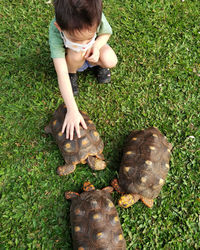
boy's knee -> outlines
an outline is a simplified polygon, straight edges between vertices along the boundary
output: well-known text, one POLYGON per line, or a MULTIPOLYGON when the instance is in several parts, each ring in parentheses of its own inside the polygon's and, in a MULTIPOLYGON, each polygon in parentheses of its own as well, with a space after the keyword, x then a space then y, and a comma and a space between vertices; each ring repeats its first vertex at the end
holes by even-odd
POLYGON ((113 68, 117 65, 118 61, 117 56, 115 55, 110 62, 110 66, 107 68, 113 68))
POLYGON ((115 67, 118 62, 118 61, 117 57, 115 53, 110 46, 106 45, 105 45, 101 51, 101 55, 100 60, 102 64, 105 68, 111 68, 115 67))
POLYGON ((105 68, 113 68, 117 65, 118 61, 117 57, 114 53, 112 56, 106 56, 103 61, 104 62, 102 62, 105 68))

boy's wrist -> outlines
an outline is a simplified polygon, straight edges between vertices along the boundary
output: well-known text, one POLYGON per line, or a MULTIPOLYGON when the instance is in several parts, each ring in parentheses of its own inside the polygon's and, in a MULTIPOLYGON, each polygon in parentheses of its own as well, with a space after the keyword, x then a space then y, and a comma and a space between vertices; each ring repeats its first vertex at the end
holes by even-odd
POLYGON ((94 48, 98 50, 100 50, 103 45, 102 46, 99 42, 98 44, 98 41, 96 41, 93 46, 93 48, 94 48))
POLYGON ((70 99, 72 100, 67 99, 66 101, 64 98, 64 102, 66 105, 67 109, 67 113, 75 113, 79 112, 79 111, 78 107, 74 98, 70 99))
POLYGON ((78 107, 69 107, 71 108, 67 108, 67 112, 70 113, 75 113, 79 112, 78 107))

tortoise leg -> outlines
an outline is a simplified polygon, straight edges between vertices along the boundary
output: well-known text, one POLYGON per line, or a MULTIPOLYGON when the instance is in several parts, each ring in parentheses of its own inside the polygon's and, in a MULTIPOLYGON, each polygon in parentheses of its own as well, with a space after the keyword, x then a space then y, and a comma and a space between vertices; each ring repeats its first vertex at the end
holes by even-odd
POLYGON ((105 192, 112 193, 113 191, 113 187, 109 186, 105 187, 101 190, 107 191, 105 192))
POLYGON ((118 193, 123 194, 124 193, 121 189, 120 187, 117 179, 114 179, 111 183, 112 186, 118 193))
POLYGON ((97 159, 98 158, 102 160, 104 160, 105 159, 103 153, 98 153, 97 155, 97 159))
POLYGON ((124 207, 122 208, 127 208, 131 206, 135 203, 140 199, 140 195, 132 194, 124 194, 126 195, 122 195, 118 202, 119 206, 124 207))
POLYGON ((96 158, 96 156, 88 156, 87 163, 88 161, 88 163, 91 168, 91 169, 96 170, 101 170, 105 169, 106 165, 105 161, 104 161, 100 159, 96 158))
POLYGON ((63 176, 65 176, 75 171, 76 167, 76 165, 71 164, 69 165, 59 166, 57 169, 57 171, 58 175, 63 176))
POLYGON ((153 199, 149 199, 145 197, 140 197, 141 201, 147 206, 150 208, 154 207, 153 206, 153 201, 154 203, 153 199))
POLYGON ((71 191, 66 191, 65 194, 65 198, 67 199, 71 199, 75 198, 79 196, 79 194, 71 191))
POLYGON ((45 133, 48 134, 52 133, 50 125, 47 125, 44 129, 45 133))

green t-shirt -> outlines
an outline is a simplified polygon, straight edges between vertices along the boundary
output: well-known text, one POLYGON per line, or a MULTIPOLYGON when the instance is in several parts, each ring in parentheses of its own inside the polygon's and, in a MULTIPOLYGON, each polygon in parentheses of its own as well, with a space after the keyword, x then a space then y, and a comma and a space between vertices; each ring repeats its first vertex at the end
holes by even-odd
MULTIPOLYGON (((54 22, 56 21, 55 17, 51 22, 50 24, 49 31, 49 42, 50 46, 51 58, 65 58, 65 50, 63 40, 61 37, 59 30, 55 27, 54 22)), ((103 13, 102 12, 102 17, 101 22, 97 29, 97 36, 101 35, 102 34, 112 34, 112 29, 103 13)))

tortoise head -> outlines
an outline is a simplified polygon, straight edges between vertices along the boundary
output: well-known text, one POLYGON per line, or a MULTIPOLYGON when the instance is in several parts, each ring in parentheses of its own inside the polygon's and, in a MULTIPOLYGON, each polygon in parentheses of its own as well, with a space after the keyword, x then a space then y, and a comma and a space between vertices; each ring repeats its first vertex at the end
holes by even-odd
POLYGON ((93 186, 90 182, 85 182, 83 185, 83 190, 86 191, 86 192, 95 190, 94 184, 93 186))
POLYGON ((70 191, 66 191, 65 194, 65 198, 68 200, 72 200, 80 196, 79 193, 74 192, 70 191))

